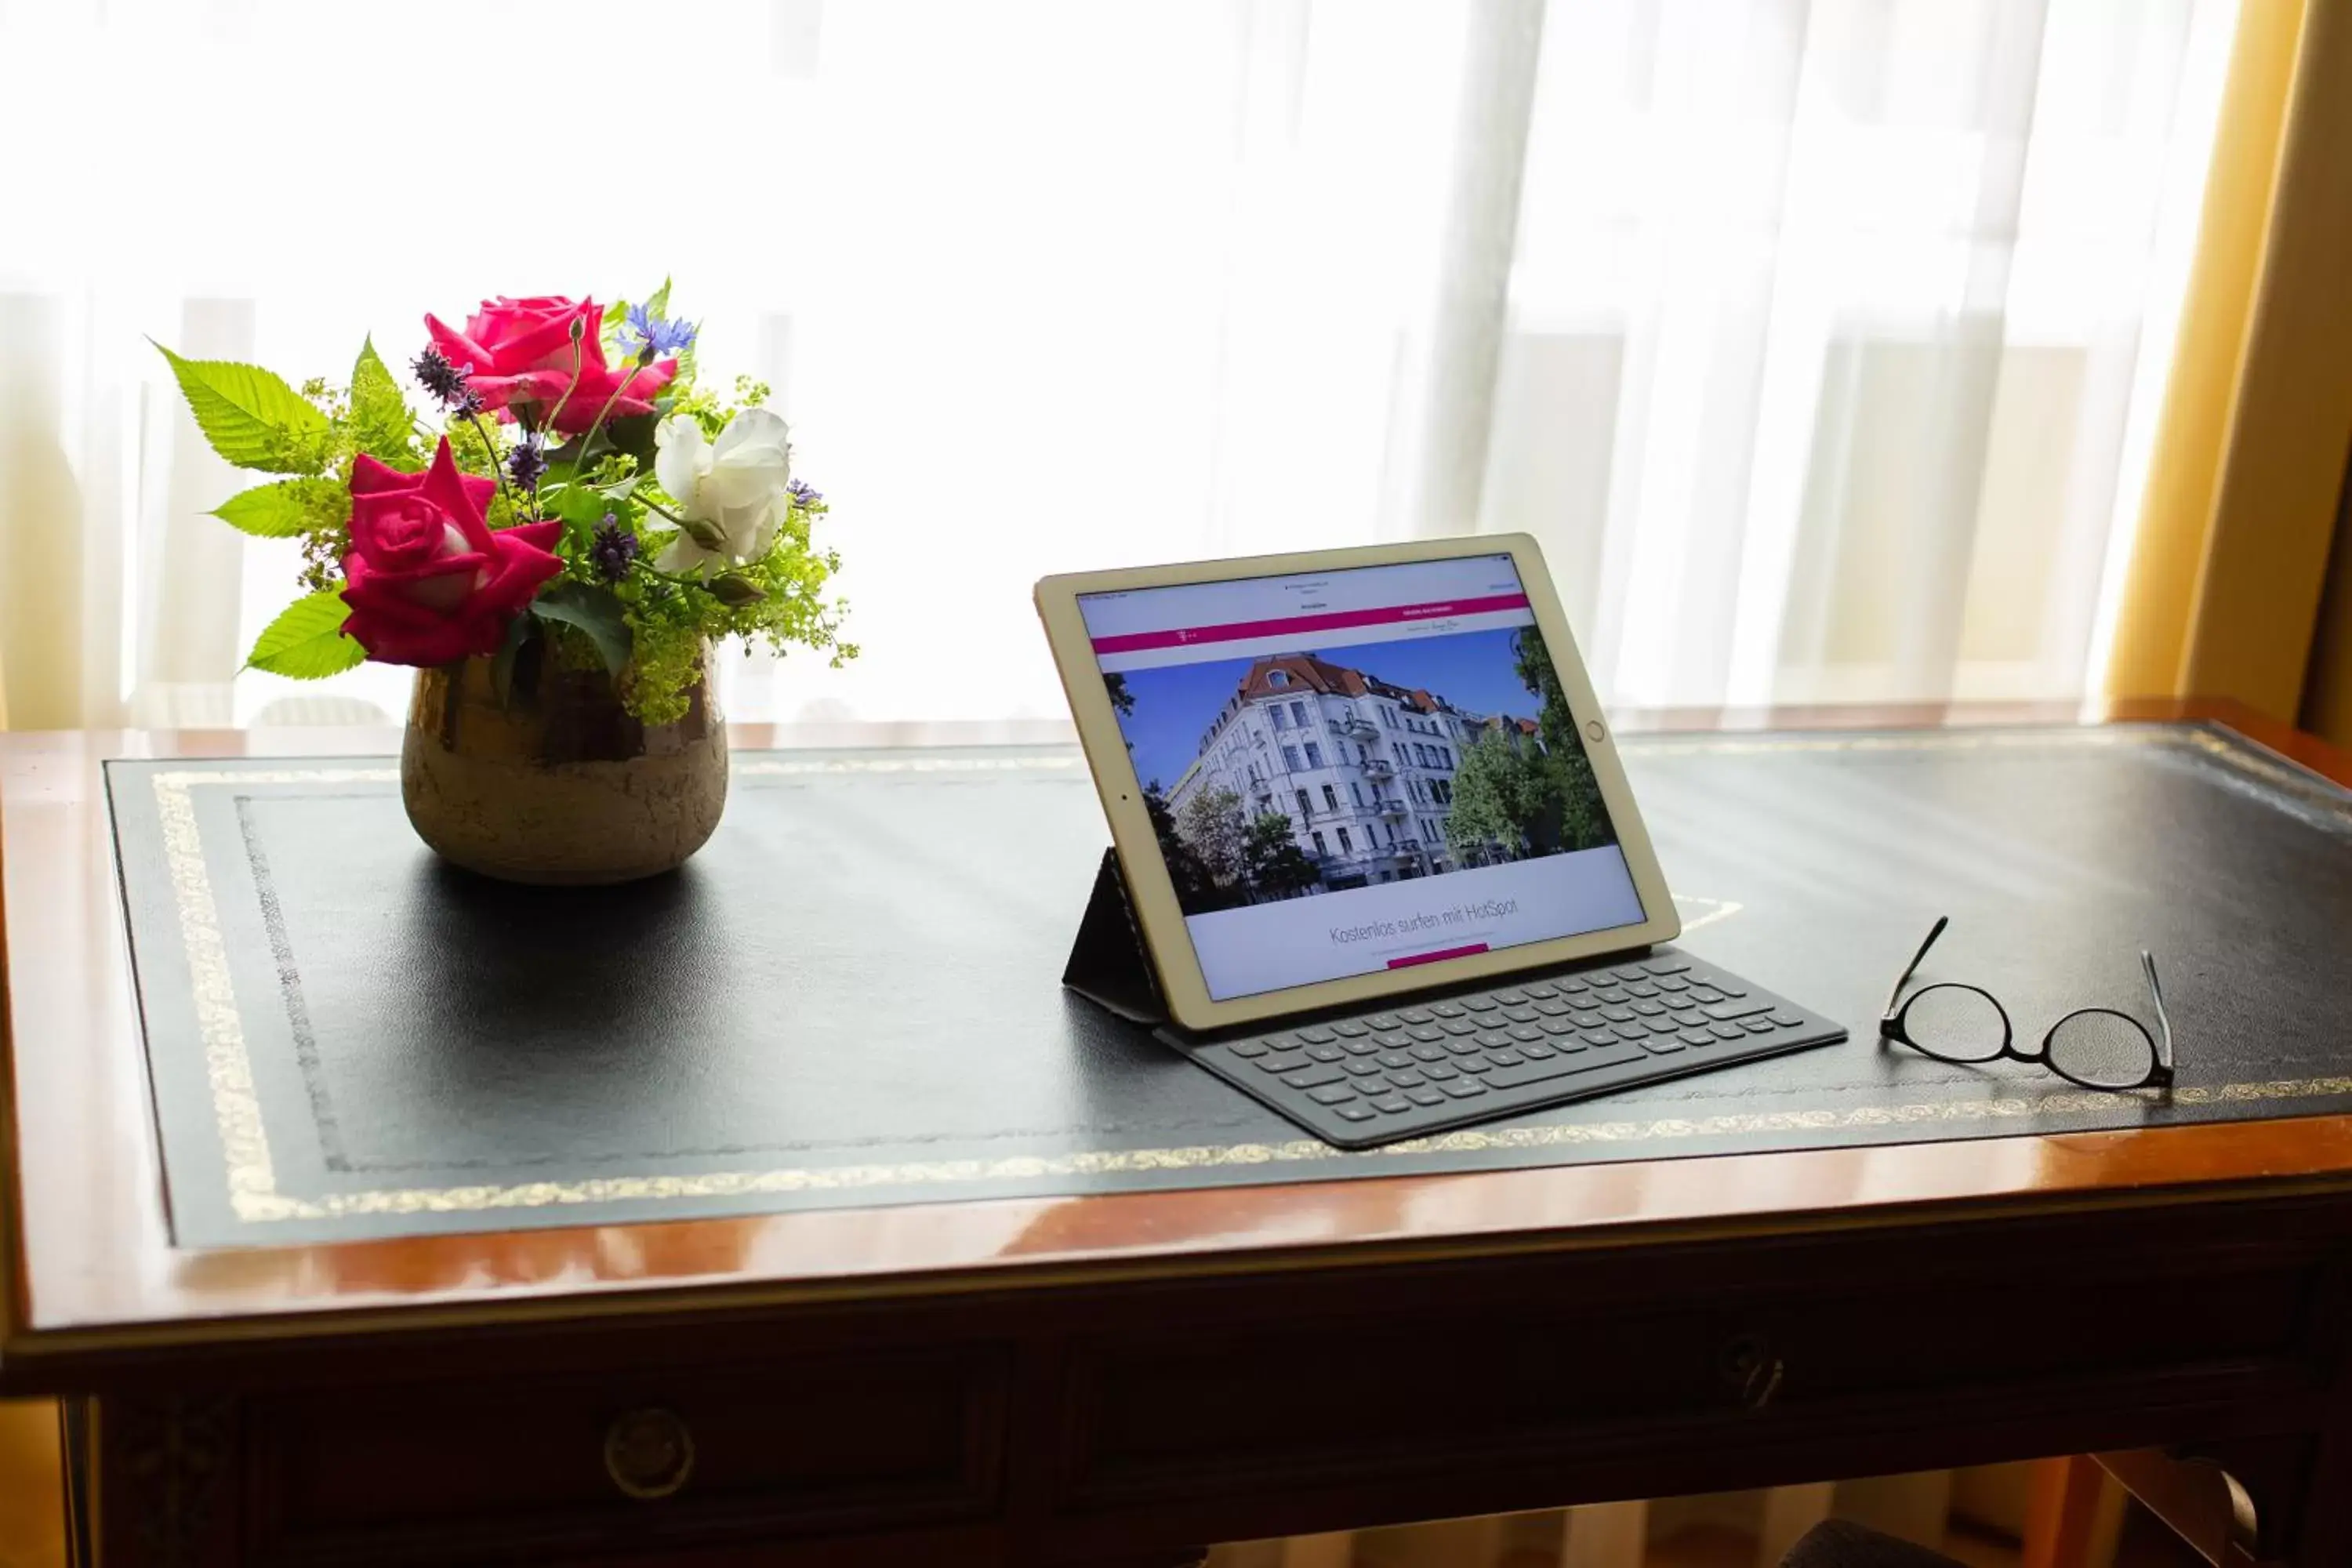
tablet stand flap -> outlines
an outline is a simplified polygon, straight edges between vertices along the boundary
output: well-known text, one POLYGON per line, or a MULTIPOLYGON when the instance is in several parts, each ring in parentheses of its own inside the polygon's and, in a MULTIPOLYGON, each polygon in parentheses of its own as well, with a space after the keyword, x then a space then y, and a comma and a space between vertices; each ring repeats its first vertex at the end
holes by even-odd
POLYGON ((1106 849, 1063 976, 1063 984, 1121 1016, 1139 1023, 1157 1024, 1167 1021, 1167 1010, 1128 895, 1116 851, 1106 849))

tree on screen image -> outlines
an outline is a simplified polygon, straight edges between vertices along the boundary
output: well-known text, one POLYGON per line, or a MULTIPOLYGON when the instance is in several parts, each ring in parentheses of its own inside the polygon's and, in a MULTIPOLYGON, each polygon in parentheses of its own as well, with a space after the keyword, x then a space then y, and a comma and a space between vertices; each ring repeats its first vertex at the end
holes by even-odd
POLYGON ((1244 868, 1244 847, 1247 831, 1241 809, 1241 797, 1230 789, 1209 788, 1195 794, 1177 813, 1175 829, 1210 879, 1221 889, 1233 889, 1241 879, 1244 868))
POLYGON ((1557 852, 1561 847, 1565 793, 1561 778, 1548 756, 1531 745, 1518 744, 1504 731, 1493 730, 1465 749, 1452 784, 1452 806, 1443 824, 1445 837, 1458 865, 1475 865, 1488 858, 1513 859, 1557 852))
POLYGON ((1320 871, 1296 841, 1288 818, 1278 813, 1265 813, 1248 825, 1243 843, 1244 879, 1255 897, 1279 899, 1304 893, 1318 887, 1320 871))
POLYGON ((1111 705, 1118 715, 1122 718, 1131 717, 1135 711, 1136 699, 1124 672, 1106 672, 1105 679, 1106 686, 1111 705))
POLYGON ((1514 671, 1519 680, 1538 700, 1538 734, 1541 743, 1542 771, 1549 776, 1552 790, 1542 805, 1546 821, 1555 810, 1557 826, 1549 828, 1549 848, 1538 852, 1583 849, 1613 844, 1616 840, 1594 773, 1580 742, 1576 723, 1564 695, 1555 665, 1538 628, 1531 625, 1522 628, 1513 637, 1514 671))
POLYGON ((1144 789, 1144 804, 1181 911, 1191 915, 1230 907, 1240 900, 1217 885, 1181 831, 1157 780, 1144 789))

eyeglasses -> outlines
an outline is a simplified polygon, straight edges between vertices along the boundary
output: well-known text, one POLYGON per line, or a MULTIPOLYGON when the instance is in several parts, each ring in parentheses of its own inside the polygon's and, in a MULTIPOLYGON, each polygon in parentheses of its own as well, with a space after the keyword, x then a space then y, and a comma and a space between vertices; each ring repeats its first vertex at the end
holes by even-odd
POLYGON ((1891 992, 1880 1024, 1880 1037, 1899 1042, 1937 1059, 1958 1064, 1981 1064, 2006 1058, 2038 1064, 2084 1088, 2115 1093, 2149 1087, 2170 1089, 2174 1077, 2172 1035, 2153 956, 2144 948, 2140 954, 2159 1030, 2156 1038, 2133 1016, 2109 1008, 2091 1007, 2069 1013, 2050 1028, 2034 1052, 2017 1048, 2007 1012, 1989 992, 1969 984, 1938 983, 1921 989, 1905 1002, 1902 995, 1920 964, 1950 920, 1940 916, 1891 992))

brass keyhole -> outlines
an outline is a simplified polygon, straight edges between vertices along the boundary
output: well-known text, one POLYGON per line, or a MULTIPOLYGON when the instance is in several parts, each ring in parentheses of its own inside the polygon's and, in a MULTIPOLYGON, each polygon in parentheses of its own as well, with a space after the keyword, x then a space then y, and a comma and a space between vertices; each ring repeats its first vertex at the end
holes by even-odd
POLYGON ((614 1418, 606 1431, 604 1458, 609 1477, 624 1495, 648 1501, 671 1496, 683 1488, 694 1469, 696 1452, 691 1435, 681 1419, 667 1409, 648 1407, 627 1412, 614 1418))

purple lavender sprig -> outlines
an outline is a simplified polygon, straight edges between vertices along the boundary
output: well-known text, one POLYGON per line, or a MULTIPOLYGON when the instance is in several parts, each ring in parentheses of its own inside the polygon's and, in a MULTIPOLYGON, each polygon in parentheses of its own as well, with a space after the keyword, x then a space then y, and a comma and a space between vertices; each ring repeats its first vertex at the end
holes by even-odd
POLYGON ((627 576, 639 552, 640 542, 635 533, 621 527, 615 514, 608 510, 596 526, 588 551, 589 560, 597 575, 608 584, 617 584, 627 576))
POLYGON ((421 385, 448 412, 462 417, 471 417, 482 412, 483 403, 469 383, 471 364, 455 365, 436 348, 428 346, 412 361, 412 369, 421 385))

